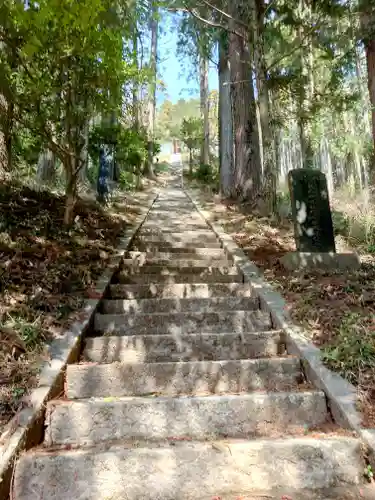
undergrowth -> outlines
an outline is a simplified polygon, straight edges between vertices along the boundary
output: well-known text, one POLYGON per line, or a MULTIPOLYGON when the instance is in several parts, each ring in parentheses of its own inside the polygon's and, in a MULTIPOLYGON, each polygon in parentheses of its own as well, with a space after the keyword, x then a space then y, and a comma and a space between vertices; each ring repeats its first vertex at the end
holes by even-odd
POLYGON ((36 190, 14 181, 3 181, 0 187, 0 428, 15 413, 22 403, 23 396, 37 383, 38 371, 42 361, 46 359, 45 343, 51 340, 61 333, 74 312, 80 308, 85 297, 89 296, 91 287, 99 277, 115 248, 117 238, 139 209, 126 202, 127 206, 118 205, 118 214, 114 215, 93 201, 79 200, 76 207, 76 216, 73 226, 67 231, 62 224, 65 202, 64 197, 46 190, 36 190))

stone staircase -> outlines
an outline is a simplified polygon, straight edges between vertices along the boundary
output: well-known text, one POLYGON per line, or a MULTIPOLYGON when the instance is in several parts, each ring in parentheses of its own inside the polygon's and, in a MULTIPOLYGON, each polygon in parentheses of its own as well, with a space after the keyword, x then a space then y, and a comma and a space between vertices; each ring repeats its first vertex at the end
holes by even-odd
POLYGON ((358 488, 362 486, 364 464, 360 442, 331 421, 324 394, 305 380, 300 361, 286 352, 283 332, 274 329, 269 315, 260 309, 259 300, 220 246, 219 242, 181 189, 174 185, 161 192, 110 287, 110 294, 96 314, 93 331, 86 340, 80 363, 67 366, 65 398, 49 402, 46 414, 45 441, 41 446, 22 455, 16 467, 13 485, 13 500, 108 500, 246 499, 345 499, 365 498, 358 488))

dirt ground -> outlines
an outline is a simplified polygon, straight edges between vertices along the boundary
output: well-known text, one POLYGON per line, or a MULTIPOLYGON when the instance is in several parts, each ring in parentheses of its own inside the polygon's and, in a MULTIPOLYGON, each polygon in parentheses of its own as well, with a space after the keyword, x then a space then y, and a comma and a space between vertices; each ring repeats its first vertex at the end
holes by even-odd
MULTIPOLYGON (((132 224, 141 207, 134 196, 118 192, 110 207, 103 208, 87 196, 77 203, 74 225, 67 231, 63 226, 64 197, 46 191, 37 191, 13 182, 2 182, 0 189, 0 434, 5 425, 27 401, 30 390, 37 385, 40 364, 48 358, 46 343, 59 336, 74 319, 85 298, 89 297, 93 286, 102 273, 115 249, 117 241, 125 229, 132 224)), ((150 181, 144 185, 147 191, 154 183, 150 181)))

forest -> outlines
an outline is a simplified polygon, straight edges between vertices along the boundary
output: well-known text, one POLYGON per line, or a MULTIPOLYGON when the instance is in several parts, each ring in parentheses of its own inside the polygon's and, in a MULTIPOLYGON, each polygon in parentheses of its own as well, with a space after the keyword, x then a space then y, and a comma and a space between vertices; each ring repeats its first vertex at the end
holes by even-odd
MULTIPOLYGON (((0 326, 1 373, 0 414, 13 413, 35 372, 35 366, 52 331, 61 329, 63 319, 78 309, 115 246, 115 241, 138 208, 130 194, 158 182, 159 165, 156 161, 162 143, 177 138, 185 145, 188 179, 207 186, 205 202, 211 203, 217 193, 237 214, 253 212, 276 224, 291 211, 285 179, 289 170, 302 167, 321 170, 327 177, 336 230, 371 259, 375 249, 375 211, 374 204, 375 162, 375 4, 370 0, 41 0, 3 0, 0 5, 0 326), (176 52, 180 60, 189 60, 199 87, 199 96, 175 102, 166 99, 158 106, 156 95, 168 85, 161 73, 160 37, 166 16, 173 16, 171 29, 178 37, 176 52), (105 206, 95 201, 100 164, 99 153, 106 146, 111 162, 107 180, 111 190, 125 191, 129 204, 105 206), (217 68, 219 89, 209 89, 208 66, 217 68)), ((366 317, 360 327, 373 328, 373 303, 367 299, 373 292, 369 273, 356 282, 361 297, 357 309, 365 304, 366 317)), ((260 241, 254 238, 251 256, 266 271, 271 264, 260 241)), ((333 286, 336 300, 349 285, 328 279, 324 293, 330 294, 333 286)), ((356 316, 345 316, 346 323, 334 326, 344 335, 353 330, 356 316)), ((375 347, 372 339, 372 351, 363 363, 375 369, 375 347)), ((271 234, 275 244, 275 229, 262 229, 256 223, 252 230, 271 234)), ((289 280, 276 274, 272 276, 281 288, 289 280)), ((301 282, 295 283, 294 294, 303 294, 301 282)), ((330 352, 332 365, 342 362, 330 352)))

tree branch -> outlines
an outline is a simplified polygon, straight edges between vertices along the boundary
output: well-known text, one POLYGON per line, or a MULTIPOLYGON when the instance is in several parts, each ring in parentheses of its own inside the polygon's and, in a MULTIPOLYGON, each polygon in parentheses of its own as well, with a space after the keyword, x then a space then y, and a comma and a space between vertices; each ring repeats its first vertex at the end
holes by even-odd
POLYGON ((242 33, 234 29, 229 28, 229 27, 217 22, 208 20, 204 18, 193 9, 189 8, 190 7, 186 7, 183 9, 178 9, 176 10, 181 10, 187 12, 188 12, 195 18, 205 24, 209 26, 219 28, 236 35, 241 38, 247 39, 247 37, 242 33))
POLYGON ((302 44, 315 30, 320 28, 323 25, 319 22, 321 21, 323 16, 322 16, 314 26, 306 33, 305 34, 300 41, 301 42, 294 47, 288 53, 284 54, 271 63, 266 70, 268 72, 273 68, 279 64, 282 60, 292 55, 301 48, 302 44))

